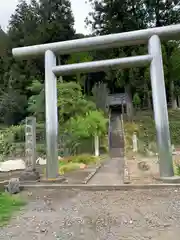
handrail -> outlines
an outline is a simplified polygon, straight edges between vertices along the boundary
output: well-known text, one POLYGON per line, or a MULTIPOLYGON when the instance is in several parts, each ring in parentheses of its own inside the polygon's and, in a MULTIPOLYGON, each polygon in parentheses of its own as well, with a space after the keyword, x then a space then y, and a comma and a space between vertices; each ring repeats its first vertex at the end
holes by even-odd
POLYGON ((108 140, 109 152, 110 150, 110 128, 111 114, 111 109, 109 107, 109 119, 108 124, 109 122, 108 129, 108 140))
POLYGON ((125 136, 124 125, 123 114, 121 114, 121 120, 122 130, 124 143, 124 152, 125 150, 126 140, 125 136))

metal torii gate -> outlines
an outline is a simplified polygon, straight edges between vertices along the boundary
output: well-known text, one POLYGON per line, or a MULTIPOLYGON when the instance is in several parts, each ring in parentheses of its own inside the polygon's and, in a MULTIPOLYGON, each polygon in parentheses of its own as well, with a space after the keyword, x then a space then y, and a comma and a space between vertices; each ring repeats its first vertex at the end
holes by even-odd
POLYGON ((158 151, 160 162, 160 177, 170 177, 174 175, 172 161, 172 156, 168 117, 166 96, 164 78, 163 64, 162 59, 161 44, 160 40, 175 40, 180 38, 180 24, 169 26, 122 33, 80 39, 62 42, 58 42, 31 46, 12 49, 12 52, 15 57, 27 58, 33 56, 45 55, 45 82, 46 114, 46 130, 47 152, 47 179, 52 180, 58 178, 58 153, 57 149, 58 127, 57 99, 56 78, 57 75, 63 76, 73 74, 77 72, 95 72, 104 70, 108 68, 124 68, 141 67, 150 64, 151 85, 152 87, 153 101, 154 115, 157 135, 158 151), (139 56, 97 61, 59 66, 56 65, 56 58, 55 54, 69 54, 69 53, 86 51, 124 46, 138 45, 148 43, 148 54, 139 56))

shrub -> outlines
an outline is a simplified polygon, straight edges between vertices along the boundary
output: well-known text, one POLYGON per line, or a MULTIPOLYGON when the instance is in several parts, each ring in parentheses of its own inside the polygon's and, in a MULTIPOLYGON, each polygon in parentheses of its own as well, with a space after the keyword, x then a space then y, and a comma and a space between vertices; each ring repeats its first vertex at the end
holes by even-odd
POLYGON ((87 141, 88 140, 90 142, 93 136, 98 135, 99 137, 105 135, 107 130, 107 120, 101 112, 97 111, 90 111, 84 116, 80 115, 70 119, 66 124, 65 127, 65 133, 69 134, 70 136, 67 143, 69 149, 71 149, 71 154, 75 154, 75 153, 79 152, 80 146, 82 146, 83 141, 87 141))
POLYGON ((36 151, 39 156, 45 156, 46 154, 46 148, 45 144, 37 144, 36 147, 36 151))
POLYGON ((107 120, 101 112, 97 111, 90 111, 84 116, 78 116, 69 120, 66 126, 66 131, 71 133, 72 135, 78 139, 79 138, 85 138, 97 135, 100 136, 105 135, 107 128, 106 129, 107 120))
POLYGON ((24 142, 25 140, 25 125, 20 125, 16 126, 11 126, 9 129, 12 133, 14 137, 14 141, 19 142, 24 142))
POLYGON ((71 162, 71 163, 63 165, 62 164, 59 168, 59 174, 61 175, 67 172, 73 171, 79 169, 80 167, 80 163, 75 163, 71 162))
POLYGON ((135 93, 133 97, 133 103, 136 109, 140 108, 141 102, 141 100, 138 94, 139 93, 135 93))
POLYGON ((83 155, 71 156, 64 159, 65 162, 82 163, 87 165, 89 164, 96 163, 99 158, 88 154, 81 154, 83 155))
MULTIPOLYGON (((157 143, 156 135, 155 122, 153 118, 153 112, 151 111, 140 111, 133 117, 133 121, 132 123, 128 122, 125 122, 124 127, 125 127, 126 143, 126 148, 128 148, 133 145, 132 144, 132 135, 134 131, 136 131, 139 142, 146 144, 148 140, 149 150, 150 150, 154 152, 157 152, 157 148, 156 141, 157 143)), ((170 110, 169 112, 168 110, 169 116, 169 123, 171 138, 171 142, 176 146, 180 145, 180 124, 179 120, 180 118, 180 111, 178 110, 170 110)))
POLYGON ((2 161, 5 156, 8 155, 13 152, 13 148, 14 136, 12 132, 8 130, 4 130, 6 131, 1 131, 0 134, 0 161, 2 161))

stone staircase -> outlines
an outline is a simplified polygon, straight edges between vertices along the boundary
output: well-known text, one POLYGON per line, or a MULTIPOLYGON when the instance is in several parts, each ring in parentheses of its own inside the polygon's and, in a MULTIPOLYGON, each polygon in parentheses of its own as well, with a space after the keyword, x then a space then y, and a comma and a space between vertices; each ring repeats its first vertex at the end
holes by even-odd
POLYGON ((121 117, 119 113, 120 112, 115 111, 113 112, 111 112, 109 124, 109 147, 110 157, 113 158, 123 157, 124 155, 124 144, 123 127, 121 121, 121 117))
POLYGON ((124 148, 123 127, 120 118, 120 114, 117 112, 111 112, 109 120, 109 145, 110 159, 104 162, 101 168, 89 182, 88 184, 99 185, 112 185, 123 184, 124 182, 124 148))

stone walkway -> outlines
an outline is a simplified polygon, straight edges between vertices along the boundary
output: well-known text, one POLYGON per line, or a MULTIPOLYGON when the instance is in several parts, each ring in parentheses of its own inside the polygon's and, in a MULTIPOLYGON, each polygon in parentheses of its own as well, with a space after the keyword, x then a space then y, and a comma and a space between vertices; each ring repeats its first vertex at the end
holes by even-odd
POLYGON ((124 160, 121 156, 121 158, 113 158, 105 162, 98 172, 95 175, 88 183, 89 184, 94 184, 99 185, 97 184, 104 185, 110 185, 123 184, 123 170, 124 160))
POLYGON ((114 185, 123 184, 124 182, 124 144, 123 131, 121 122, 120 117, 120 113, 116 111, 115 112, 111 112, 110 118, 109 135, 109 146, 110 150, 109 154, 110 156, 110 160, 106 161, 100 169, 95 175, 88 183, 88 184, 99 185, 114 185))

